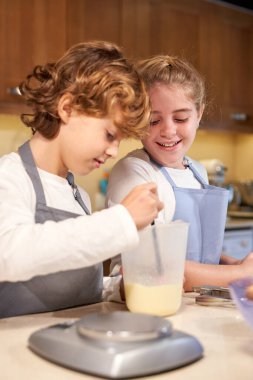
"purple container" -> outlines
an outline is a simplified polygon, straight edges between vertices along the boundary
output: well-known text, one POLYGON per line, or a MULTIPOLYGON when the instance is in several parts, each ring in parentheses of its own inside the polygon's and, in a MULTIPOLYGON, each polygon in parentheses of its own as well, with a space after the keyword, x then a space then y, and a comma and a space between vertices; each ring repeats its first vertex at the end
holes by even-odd
POLYGON ((253 330, 253 300, 249 300, 246 296, 246 289, 251 285, 253 285, 253 277, 247 277, 242 279, 233 281, 229 284, 229 288, 231 293, 231 295, 234 301, 240 310, 245 320, 250 326, 253 330))

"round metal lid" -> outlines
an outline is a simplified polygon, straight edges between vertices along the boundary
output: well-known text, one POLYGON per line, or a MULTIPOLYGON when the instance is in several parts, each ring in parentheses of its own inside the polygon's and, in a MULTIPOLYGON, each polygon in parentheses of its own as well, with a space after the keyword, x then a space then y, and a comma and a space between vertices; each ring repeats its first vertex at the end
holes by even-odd
POLYGON ((77 330, 80 335, 86 338, 99 340, 127 342, 136 342, 160 338, 169 336, 172 332, 172 326, 169 321, 161 317, 138 313, 133 313, 125 311, 115 311, 117 312, 105 313, 92 313, 87 315, 78 321, 76 325, 77 330))

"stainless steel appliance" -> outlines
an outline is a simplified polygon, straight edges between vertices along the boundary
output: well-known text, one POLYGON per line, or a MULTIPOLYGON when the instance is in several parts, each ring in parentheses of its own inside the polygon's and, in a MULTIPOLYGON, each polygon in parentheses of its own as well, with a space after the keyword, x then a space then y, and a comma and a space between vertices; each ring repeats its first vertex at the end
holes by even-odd
POLYGON ((44 358, 63 366, 79 371, 102 377, 116 379, 143 376, 171 370, 192 363, 203 356, 203 347, 195 337, 173 329, 171 323, 166 319, 145 314, 118 311, 109 313, 91 313, 76 321, 69 321, 51 326, 33 333, 29 339, 29 347, 36 353, 44 358))
POLYGON ((225 183, 225 174, 227 170, 227 168, 223 163, 223 162, 218 159, 208 159, 204 160, 200 160, 200 164, 201 162, 205 167, 207 171, 209 183, 214 186, 223 187, 227 189, 229 193, 229 197, 228 199, 229 203, 237 201, 238 194, 235 190, 233 184, 229 183, 225 183))
POLYGON ((253 181, 235 181, 233 184, 235 190, 238 194, 238 200, 237 202, 233 201, 230 205, 228 214, 230 217, 245 218, 253 219, 253 181))
POLYGON ((208 159, 204 160, 200 160, 200 163, 205 166, 208 175, 209 183, 215 186, 221 186, 224 184, 225 180, 225 174, 227 170, 227 168, 223 163, 223 162, 218 159, 208 159))

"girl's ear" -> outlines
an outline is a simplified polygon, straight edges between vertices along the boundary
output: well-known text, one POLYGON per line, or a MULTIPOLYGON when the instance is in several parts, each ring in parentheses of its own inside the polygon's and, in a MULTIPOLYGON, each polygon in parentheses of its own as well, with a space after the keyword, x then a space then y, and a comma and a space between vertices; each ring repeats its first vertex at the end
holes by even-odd
POLYGON ((199 124, 202 117, 205 107, 205 104, 202 104, 199 111, 198 112, 198 122, 199 124))
POLYGON ((71 94, 67 93, 60 98, 60 99, 57 106, 58 114, 63 123, 67 123, 71 115, 72 109, 72 101, 73 97, 71 94))

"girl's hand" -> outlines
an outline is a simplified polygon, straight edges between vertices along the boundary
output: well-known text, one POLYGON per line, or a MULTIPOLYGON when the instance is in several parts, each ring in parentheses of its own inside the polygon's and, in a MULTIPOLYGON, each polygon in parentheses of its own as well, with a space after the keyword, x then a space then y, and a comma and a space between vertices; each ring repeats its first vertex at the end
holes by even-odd
POLYGON ((253 252, 250 252, 244 259, 240 260, 239 265, 240 269, 241 267, 241 272, 242 276, 241 277, 253 276, 253 252))

